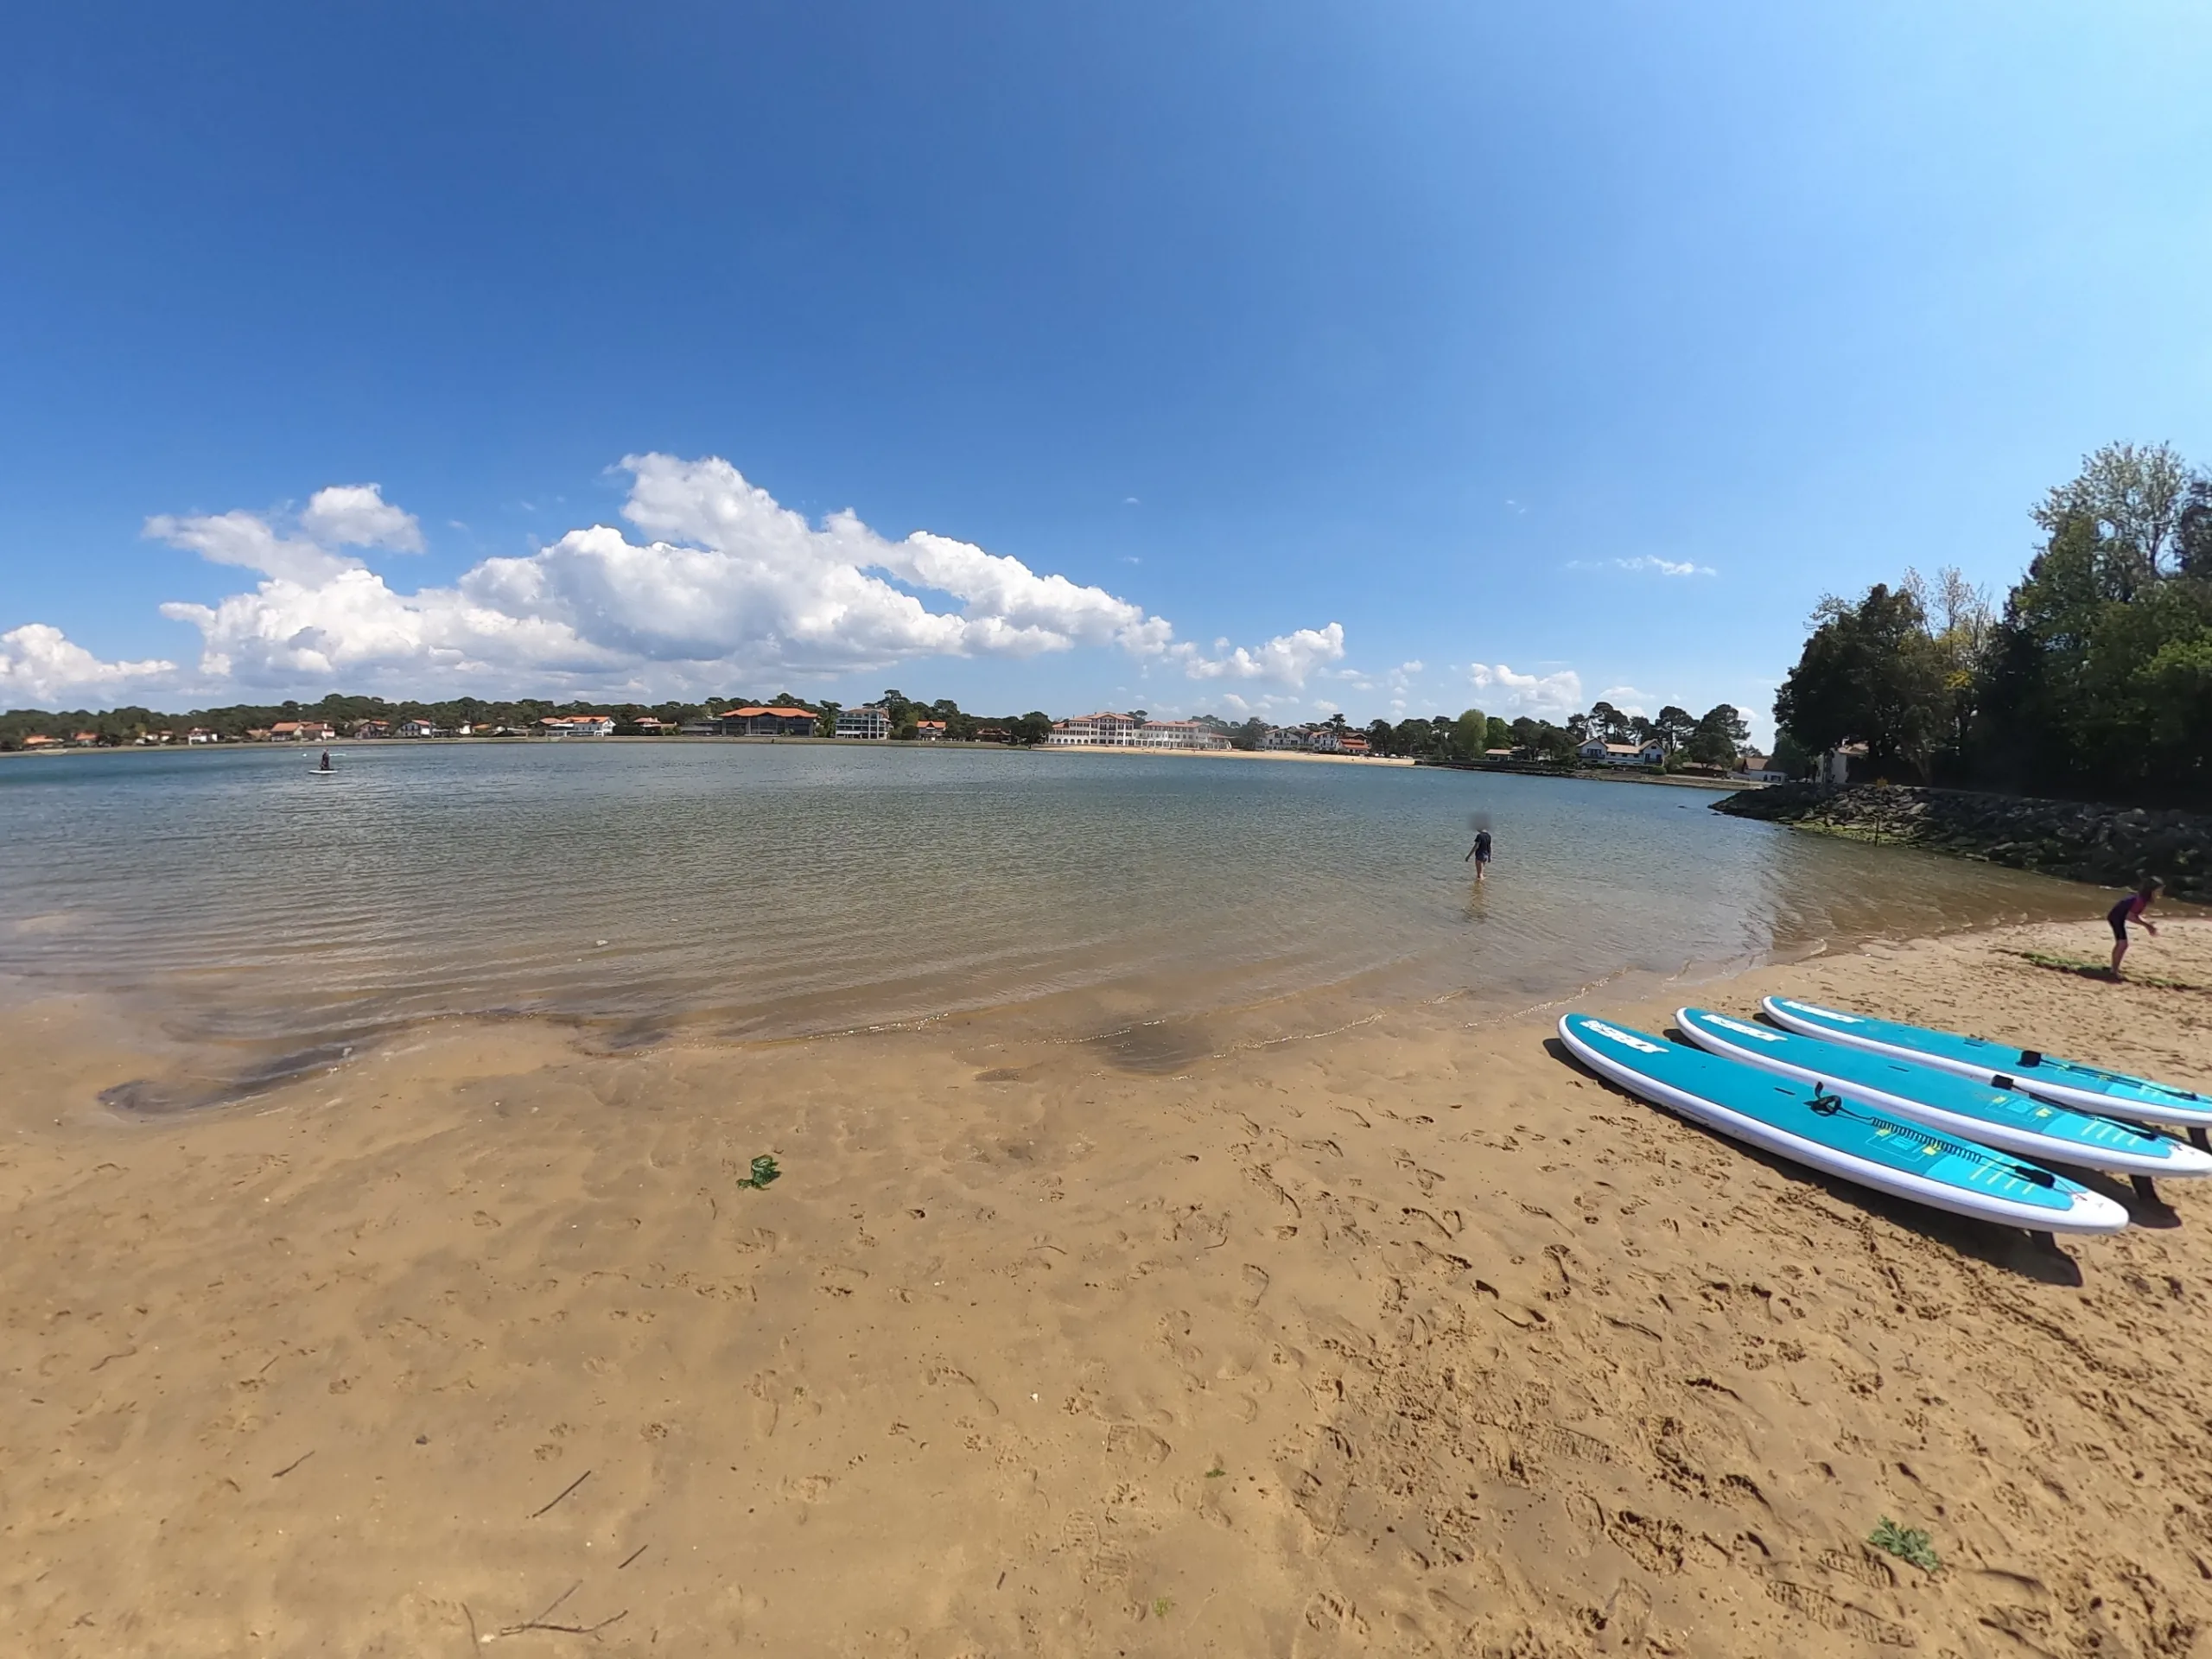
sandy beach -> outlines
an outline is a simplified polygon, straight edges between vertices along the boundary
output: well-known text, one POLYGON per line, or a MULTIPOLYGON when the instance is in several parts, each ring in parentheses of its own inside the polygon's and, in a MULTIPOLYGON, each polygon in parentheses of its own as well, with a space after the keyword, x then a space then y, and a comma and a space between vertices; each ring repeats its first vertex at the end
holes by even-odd
MULTIPOLYGON (((230 1106, 164 1116, 116 1111, 99 1096, 178 1063, 159 1039, 118 1039, 111 1010, 57 999, 16 1011, 0 1111, 6 1366, 0 1372, 0 1618, 19 1654, 1575 1655, 1867 1654, 2177 1656, 2212 1651, 2211 1192, 2173 1184, 2173 1216, 2045 1257, 2019 1237, 1803 1177, 1618 1096, 1554 1056, 1546 1015, 1467 1029, 1445 1007, 1227 1056, 1147 1039, 1021 1049, 959 1024, 796 1044, 599 1051, 551 1022, 438 1023, 230 1106), (1933 1577, 1861 1542, 1883 1516, 1929 1530, 1943 1564, 1933 1577), (738 1184, 764 1153, 783 1173, 762 1189, 738 1184)), ((2212 996, 2202 988, 2104 984, 2028 961, 2024 949, 2101 955, 2098 926, 1968 934, 1578 1001, 1661 1030, 1679 1001, 1744 1009, 1770 989, 1827 997, 2196 1084, 2212 1084, 2212 996)), ((2137 947, 2133 969, 2212 986, 2212 922, 2186 921, 2137 947)))

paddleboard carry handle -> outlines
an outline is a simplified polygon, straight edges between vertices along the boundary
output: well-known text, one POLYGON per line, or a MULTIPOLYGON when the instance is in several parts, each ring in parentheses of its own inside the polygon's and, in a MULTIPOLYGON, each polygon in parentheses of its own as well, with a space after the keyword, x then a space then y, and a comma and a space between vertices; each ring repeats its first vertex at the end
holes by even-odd
POLYGON ((2005 1074, 1998 1073, 1992 1076, 1993 1085, 2000 1089, 2011 1090, 2018 1087, 2017 1079, 2005 1074))
POLYGON ((2032 1068, 2040 1065, 2044 1058, 2043 1052, 2031 1049, 2021 1050, 2019 1064, 2024 1068, 2032 1068))

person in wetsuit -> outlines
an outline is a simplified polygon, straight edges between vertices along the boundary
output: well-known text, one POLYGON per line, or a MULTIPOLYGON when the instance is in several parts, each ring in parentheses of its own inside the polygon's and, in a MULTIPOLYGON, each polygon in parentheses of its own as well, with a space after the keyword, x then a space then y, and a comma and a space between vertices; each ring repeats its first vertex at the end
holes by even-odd
POLYGON ((1463 863, 1471 861, 1474 864, 1477 882, 1483 880, 1492 854, 1492 838, 1490 831, 1486 829, 1478 831, 1474 844, 1463 863))
POLYGON ((2145 913, 2161 894, 2164 884, 2160 878, 2149 877, 2139 883, 2136 890, 2120 899, 2107 914, 2115 940, 2111 957, 2111 974, 2115 980, 2122 976, 2121 964, 2129 947, 2128 922, 2138 921, 2154 938, 2158 931, 2156 925, 2148 920, 2145 913))
POLYGON ((323 751, 321 757, 319 770, 326 772, 333 770, 331 758, 328 751, 323 751))

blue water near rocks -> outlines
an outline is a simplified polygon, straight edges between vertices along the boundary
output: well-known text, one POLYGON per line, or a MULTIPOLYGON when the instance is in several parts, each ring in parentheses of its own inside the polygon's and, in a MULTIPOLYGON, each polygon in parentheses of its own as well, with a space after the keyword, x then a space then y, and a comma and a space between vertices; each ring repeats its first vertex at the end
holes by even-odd
POLYGON ((1705 791, 1362 765, 868 746, 571 742, 338 745, 336 777, 311 776, 312 755, 289 747, 79 754, 0 762, 0 973, 22 988, 95 988, 146 1003, 172 1028, 233 1039, 321 1039, 458 1014, 544 1013, 646 1038, 688 1029, 718 1037, 797 1036, 995 1009, 1074 1036, 1133 1022, 1267 1007, 1287 1031, 1365 1008, 1441 1000, 1474 1016, 1522 1008, 1624 974, 1691 974, 1893 935, 2094 910, 2086 888, 1925 854, 1845 842, 1713 814, 1705 791), (1492 879, 1478 890, 1462 858, 1480 812, 1497 839, 1492 879))

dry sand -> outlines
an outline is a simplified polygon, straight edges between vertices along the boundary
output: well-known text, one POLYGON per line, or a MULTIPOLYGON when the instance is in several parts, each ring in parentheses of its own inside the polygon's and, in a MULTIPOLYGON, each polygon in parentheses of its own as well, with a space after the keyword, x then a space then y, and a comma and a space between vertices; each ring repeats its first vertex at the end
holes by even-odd
MULTIPOLYGON (((1802 1177, 1615 1094, 1548 1052, 1544 1022, 1453 1030, 1446 1009, 1226 1058, 1179 1054, 1173 1039, 1009 1052, 970 1027, 778 1046, 592 1052, 549 1025, 449 1025, 224 1109, 146 1121, 99 1106, 98 1091, 168 1062, 114 1043, 93 1009, 52 1001, 16 1014, 0 1099, 0 1618, 8 1653, 113 1655, 1860 1654, 2175 1656, 2212 1652, 2212 1191, 2172 1187, 2178 1220, 2038 1257, 2022 1238, 1802 1177), (1944 1564, 1933 1579, 1861 1543, 1881 1516, 1929 1530, 1944 1564), (785 1171, 765 1191, 736 1185, 761 1152, 785 1171)), ((1741 1009, 1770 988, 1822 995, 2195 1083, 2212 1084, 2212 995, 2096 983, 2027 963, 2018 931, 1918 944, 1753 972, 1694 996, 1741 1009)), ((2212 986, 2212 924, 2183 924, 2138 948, 2135 966, 2212 986)), ((1660 1029, 1675 998, 1611 1001, 1586 1002, 1660 1029)), ((2097 926, 2037 933, 2101 952, 2097 926)))

